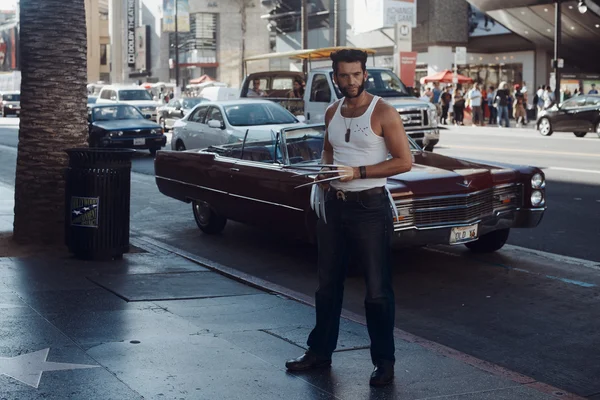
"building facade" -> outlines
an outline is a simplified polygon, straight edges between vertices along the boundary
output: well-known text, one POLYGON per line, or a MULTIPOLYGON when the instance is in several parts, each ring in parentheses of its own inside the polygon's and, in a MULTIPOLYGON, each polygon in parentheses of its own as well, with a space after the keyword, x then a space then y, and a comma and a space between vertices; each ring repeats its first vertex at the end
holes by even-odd
POLYGON ((177 0, 177 33, 174 32, 174 20, 175 0, 110 0, 110 26, 112 50, 112 64, 111 79, 113 83, 146 82, 175 82, 176 48, 178 49, 179 84, 182 88, 195 78, 207 75, 211 78, 228 84, 233 87, 238 87, 243 77, 242 52, 247 56, 269 52, 269 32, 266 28, 266 22, 260 17, 264 12, 259 5, 258 0, 177 0), (131 58, 131 47, 128 40, 133 26, 136 52, 131 58), (245 34, 242 27, 244 13, 246 17, 245 34))
POLYGON ((106 82, 110 81, 110 42, 108 18, 108 0, 85 0, 86 19, 87 31, 87 41, 88 83, 95 83, 101 81, 106 82))

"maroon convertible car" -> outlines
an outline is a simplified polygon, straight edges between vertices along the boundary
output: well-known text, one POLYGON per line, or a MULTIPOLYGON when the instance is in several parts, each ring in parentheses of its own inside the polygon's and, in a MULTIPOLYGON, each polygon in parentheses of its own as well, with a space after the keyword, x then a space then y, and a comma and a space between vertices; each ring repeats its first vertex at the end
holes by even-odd
MULTIPOLYGON (((302 238, 313 242, 317 217, 310 204, 311 186, 295 187, 313 180, 315 175, 305 176, 307 166, 318 164, 323 146, 324 124, 290 128, 279 131, 248 130, 243 141, 201 149, 182 151, 159 151, 155 160, 156 182, 160 191, 168 196, 191 204, 195 220, 202 231, 210 234, 222 231, 228 219, 280 231, 291 238, 302 238)), ((539 224, 545 211, 545 177, 541 170, 534 167, 472 161, 454 158, 423 151, 409 138, 414 162, 412 171, 389 178, 387 184, 398 210, 398 216, 395 220, 395 244, 403 246, 419 246, 431 244, 464 244, 474 252, 494 252, 505 244, 511 228, 533 228, 539 224)))

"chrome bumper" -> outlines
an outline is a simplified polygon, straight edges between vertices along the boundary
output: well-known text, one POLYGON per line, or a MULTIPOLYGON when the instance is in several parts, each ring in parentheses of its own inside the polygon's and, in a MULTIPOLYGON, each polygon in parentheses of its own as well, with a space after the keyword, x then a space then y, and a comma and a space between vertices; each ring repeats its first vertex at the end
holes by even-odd
POLYGON ((469 223, 439 226, 421 227, 397 228, 394 237, 394 247, 404 247, 421 246, 435 244, 449 244, 452 227, 468 226, 478 224, 478 235, 479 237, 496 230, 511 228, 533 228, 539 225, 543 217, 544 212, 547 208, 543 208, 521 209, 502 211, 498 211, 494 215, 487 217, 469 223))

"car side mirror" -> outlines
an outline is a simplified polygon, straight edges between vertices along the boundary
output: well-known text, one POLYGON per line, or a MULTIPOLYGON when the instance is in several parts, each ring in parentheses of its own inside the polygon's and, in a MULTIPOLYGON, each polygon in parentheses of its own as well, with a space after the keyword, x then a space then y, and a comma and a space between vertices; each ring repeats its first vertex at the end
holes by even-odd
POLYGON ((146 119, 152 119, 152 115, 150 114, 146 114, 144 115, 146 119))
POLYGON ((208 126, 211 128, 217 128, 222 129, 224 128, 224 124, 221 122, 217 120, 209 120, 208 122, 208 126))
POLYGON ((297 116, 296 117, 296 118, 299 122, 304 123, 306 120, 305 116, 301 115, 297 116))

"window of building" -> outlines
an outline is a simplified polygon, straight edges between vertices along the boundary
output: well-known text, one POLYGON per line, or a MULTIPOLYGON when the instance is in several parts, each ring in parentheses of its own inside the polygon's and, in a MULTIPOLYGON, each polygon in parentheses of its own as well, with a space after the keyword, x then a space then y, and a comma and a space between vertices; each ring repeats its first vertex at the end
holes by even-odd
MULTIPOLYGON (((180 63, 188 63, 192 64, 201 63, 217 63, 217 36, 218 14, 212 13, 195 13, 190 15, 190 32, 179 32, 178 37, 180 51, 180 55, 179 59, 180 63)), ((171 58, 175 58, 175 33, 171 33, 170 37, 171 45, 171 58)))
POLYGON ((108 61, 107 52, 107 45, 105 44, 101 44, 100 47, 100 65, 104 65, 103 66, 107 65, 108 61))

